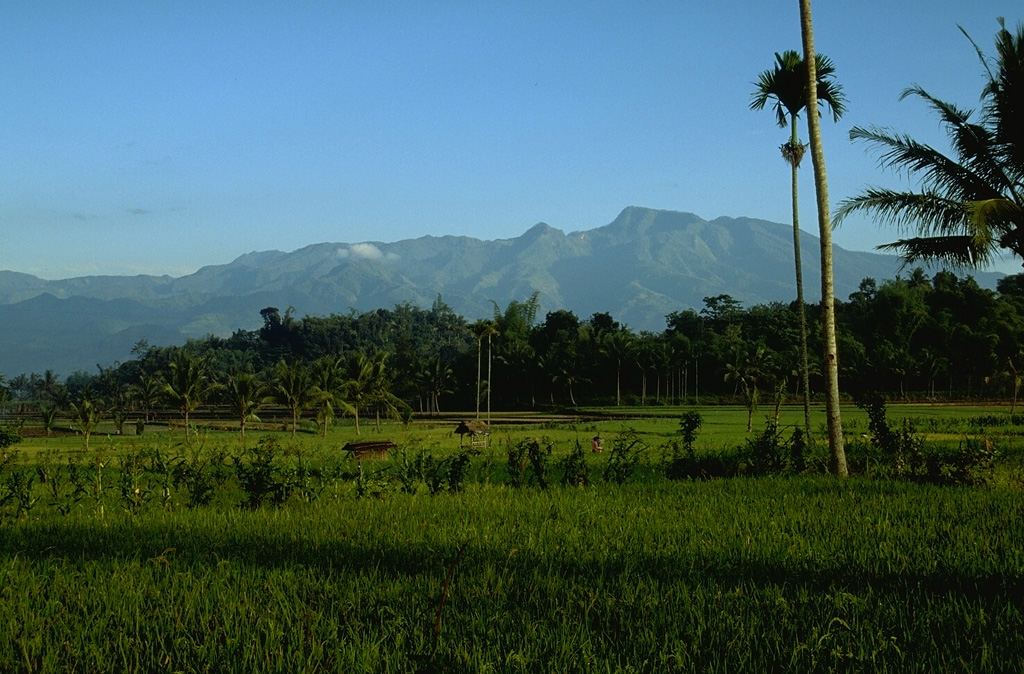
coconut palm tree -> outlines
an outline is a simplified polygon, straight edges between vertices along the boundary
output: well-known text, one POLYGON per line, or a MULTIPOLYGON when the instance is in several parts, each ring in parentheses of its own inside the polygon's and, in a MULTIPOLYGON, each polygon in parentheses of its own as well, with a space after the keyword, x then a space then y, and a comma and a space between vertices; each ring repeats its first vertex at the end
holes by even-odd
MULTIPOLYGON (((820 125, 819 115, 807 114, 810 146, 814 171, 821 257, 821 292, 826 392, 826 411, 828 435, 832 470, 837 476, 846 477, 848 472, 842 433, 838 373, 838 362, 832 249, 827 176, 820 125)), ((810 0, 800 0, 801 31, 804 59, 807 64, 808 100, 818 100, 816 62, 811 56, 815 54, 810 0)))
POLYGON ((153 419, 153 412, 159 403, 160 399, 164 392, 164 385, 157 376, 146 374, 141 377, 137 383, 133 385, 132 389, 135 400, 142 409, 145 416, 145 421, 148 422, 153 419))
POLYGON ((888 129, 855 127, 850 132, 851 139, 864 141, 881 152, 880 166, 920 178, 920 191, 868 188, 861 194, 841 202, 836 219, 838 223, 857 211, 870 213, 897 230, 917 234, 879 247, 897 252, 908 264, 917 261, 939 261, 967 267, 984 266, 1004 250, 1024 260, 1024 126, 1020 123, 1024 102, 1024 26, 1018 26, 1014 34, 1007 30, 1001 18, 996 38, 996 58, 990 59, 971 41, 988 75, 982 90, 982 107, 978 121, 972 121, 973 112, 934 97, 918 85, 906 89, 900 98, 919 98, 937 114, 946 132, 955 157, 950 157, 928 145, 888 129))
POLYGON ((84 448, 87 452, 89 448, 89 441, 91 434, 95 431, 99 424, 100 418, 100 412, 89 396, 87 390, 82 396, 78 403, 71 403, 71 407, 73 418, 73 422, 82 434, 84 441, 84 448))
MULTIPOLYGON (((792 50, 776 54, 775 68, 761 72, 750 102, 751 110, 762 110, 772 100, 778 126, 791 129, 791 139, 779 147, 783 158, 790 167, 795 273, 800 326, 801 372, 804 394, 805 430, 810 434, 809 376, 806 313, 803 288, 798 201, 798 169, 807 148, 799 139, 797 120, 800 113, 808 106, 807 67, 802 56, 797 52, 792 50)), ((831 110, 834 122, 838 120, 846 109, 841 86, 834 82, 835 67, 827 57, 816 53, 817 107, 823 103, 831 110)))
POLYGON ((392 418, 400 418, 402 410, 408 408, 405 402, 391 392, 391 376, 387 366, 388 353, 381 351, 376 354, 370 359, 371 365, 368 393, 368 400, 375 408, 375 430, 379 433, 381 413, 392 418))
POLYGON ((259 421, 258 412, 267 394, 267 386, 254 374, 246 372, 240 372, 228 378, 226 389, 227 402, 231 410, 240 421, 240 440, 244 445, 246 424, 249 421, 259 421))
POLYGON ((57 407, 55 405, 41 404, 38 407, 40 412, 42 423, 47 437, 50 437, 56 420, 57 407))
POLYGON ((182 413, 187 438, 189 434, 189 414, 204 403, 210 393, 218 387, 210 379, 208 373, 209 366, 206 361, 193 355, 186 351, 179 351, 178 355, 168 363, 168 371, 165 375, 164 394, 182 413))
POLYGON ((354 409, 343 398, 344 380, 343 376, 344 362, 341 358, 328 355, 315 360, 312 366, 312 373, 313 383, 318 392, 314 403, 316 410, 316 420, 320 427, 322 436, 326 437, 327 429, 333 422, 339 410, 344 413, 354 413, 354 409))
POLYGON ((623 362, 631 359, 636 351, 636 341, 633 334, 624 329, 611 332, 605 332, 599 339, 599 350, 601 354, 606 356, 610 362, 614 364, 616 377, 616 405, 621 406, 621 374, 623 362))
POLYGON ((372 394, 372 381, 374 373, 373 361, 363 352, 357 351, 350 356, 345 365, 341 395, 346 404, 350 406, 354 417, 356 434, 360 436, 360 410, 364 409, 369 402, 372 394))
POLYGON ((271 387, 271 397, 274 401, 287 407, 291 415, 291 438, 296 436, 298 420, 304 410, 312 404, 320 392, 313 382, 309 368, 298 360, 288 364, 283 358, 276 364, 274 381, 271 387))
POLYGON ((428 413, 440 415, 440 396, 453 393, 454 374, 450 365, 444 362, 440 356, 436 356, 424 365, 418 377, 424 390, 428 396, 428 413))

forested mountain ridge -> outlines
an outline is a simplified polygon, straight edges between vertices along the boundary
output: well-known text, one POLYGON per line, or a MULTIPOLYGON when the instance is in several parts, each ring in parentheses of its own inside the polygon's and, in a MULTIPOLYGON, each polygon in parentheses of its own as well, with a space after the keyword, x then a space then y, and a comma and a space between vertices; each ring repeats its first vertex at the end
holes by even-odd
MULTIPOLYGON (((205 267, 188 276, 95 276, 49 281, 25 274, 0 270, 0 372, 89 369, 127 359, 134 342, 145 337, 151 344, 170 344, 209 334, 225 336, 240 328, 253 329, 261 323, 259 311, 266 306, 293 307, 296 315, 344 313, 390 307, 405 302, 427 308, 439 295, 459 314, 470 319, 491 315, 495 306, 539 292, 540 313, 566 308, 581 316, 605 311, 632 328, 661 331, 668 313, 702 306, 703 297, 728 294, 746 306, 794 299, 791 226, 754 219, 721 217, 708 222, 691 213, 628 207, 606 226, 568 234, 541 222, 517 238, 486 241, 464 236, 428 236, 395 242, 317 243, 291 252, 269 251, 246 253, 228 264, 205 267)), ((855 291, 863 278, 890 279, 900 270, 897 257, 835 248, 835 292, 841 300, 855 291)), ((818 239, 807 233, 802 237, 805 282, 809 303, 818 300, 818 239)), ((994 288, 998 274, 976 273, 980 285, 994 288)))

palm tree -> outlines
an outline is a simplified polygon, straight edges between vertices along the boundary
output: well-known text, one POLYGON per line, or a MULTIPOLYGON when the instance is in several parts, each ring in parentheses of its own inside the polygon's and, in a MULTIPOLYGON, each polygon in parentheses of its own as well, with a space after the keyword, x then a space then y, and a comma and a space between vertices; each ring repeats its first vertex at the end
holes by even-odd
POLYGON ((92 433, 99 426, 100 415, 99 411, 89 396, 88 392, 84 392, 80 400, 77 404, 71 403, 74 424, 78 427, 83 436, 84 442, 84 449, 88 452, 89 446, 89 440, 92 433))
MULTIPOLYGON (((776 53, 776 66, 761 73, 750 103, 751 110, 762 110, 772 99, 779 128, 791 127, 791 138, 780 147, 783 158, 790 166, 795 273, 800 326, 801 374, 804 392, 803 400, 806 433, 810 433, 809 375, 807 337, 807 325, 802 276, 798 199, 798 169, 807 147, 799 141, 797 121, 800 112, 808 106, 807 67, 801 55, 795 51, 786 51, 781 54, 776 53)), ((845 110, 845 99, 840 86, 832 80, 836 67, 823 54, 816 54, 817 103, 826 103, 832 113, 834 122, 838 120, 845 110)))
POLYGON ((281 359, 275 367, 275 378, 271 388, 271 396, 274 401, 289 408, 291 416, 291 438, 296 436, 298 420, 304 410, 311 405, 320 392, 313 383, 310 371, 302 362, 295 361, 290 364, 281 359))
POLYGON ((361 409, 365 408, 371 397, 372 380, 374 373, 373 361, 364 352, 358 351, 352 354, 347 361, 342 388, 342 398, 351 409, 354 417, 356 434, 360 435, 359 415, 361 409))
POLYGON ((208 375, 208 365, 206 361, 195 356, 186 351, 179 351, 178 356, 169 363, 164 386, 164 394, 170 401, 178 407, 182 414, 187 438, 189 434, 189 419, 190 413, 203 404, 208 395, 216 388, 216 384, 210 382, 208 375))
POLYGON ((386 364, 388 352, 378 352, 371 360, 371 366, 368 393, 368 400, 375 408, 375 430, 380 432, 380 419, 382 411, 388 417, 398 418, 402 409, 408 407, 403 401, 391 392, 391 378, 386 364))
POLYGON ((452 368, 442 360, 439 355, 430 360, 420 374, 423 386, 429 397, 428 408, 431 414, 435 413, 440 414, 440 396, 453 393, 452 385, 454 377, 452 368))
POLYGON ((574 348, 564 347, 556 353, 549 355, 546 365, 550 373, 552 384, 557 385, 563 385, 567 388, 570 401, 573 407, 578 407, 574 394, 574 385, 578 383, 585 383, 589 381, 580 374, 580 359, 574 348))
POLYGON ((51 436, 56 418, 57 409, 56 405, 39 404, 39 409, 44 429, 48 438, 51 436))
MULTIPOLYGON (((847 477, 848 471, 843 440, 840 407, 838 373, 838 362, 832 250, 827 177, 821 133, 819 115, 811 114, 807 116, 812 160, 814 170, 821 256, 821 292, 825 374, 826 384, 826 409, 828 436, 832 469, 837 476, 847 477)), ((800 0, 801 31, 804 59, 807 64, 808 100, 818 100, 816 62, 810 55, 815 55, 810 0, 800 0)))
POLYGON ((599 351, 615 363, 616 377, 616 406, 621 405, 621 373, 623 361, 631 358, 635 352, 635 340, 633 334, 624 329, 611 332, 606 332, 600 337, 599 351))
POLYGON ((29 384, 29 378, 23 373, 13 377, 9 383, 9 388, 14 396, 19 399, 23 399, 29 384))
POLYGON ((744 403, 748 410, 747 433, 751 432, 753 428, 753 415, 757 410, 760 399, 759 383, 766 380, 770 379, 771 361, 771 355, 766 347, 761 344, 737 345, 735 355, 735 362, 726 364, 724 381, 734 383, 734 396, 738 390, 742 392, 744 403))
POLYGON ((971 39, 988 76, 982 91, 983 104, 978 122, 971 121, 973 112, 936 98, 917 85, 906 89, 900 98, 917 97, 935 112, 943 124, 956 157, 950 157, 928 145, 887 129, 854 127, 850 132, 851 139, 864 141, 881 151, 880 164, 885 168, 920 177, 920 192, 873 188, 840 203, 836 219, 838 223, 854 212, 867 212, 899 230, 918 234, 879 247, 897 252, 908 264, 917 261, 940 261, 968 267, 985 266, 1004 248, 1019 258, 1024 258, 1024 131, 1020 122, 1024 101, 1024 25, 1011 34, 999 18, 1000 28, 995 37, 997 57, 990 62, 971 39))
POLYGON ((60 386, 58 376, 50 369, 45 370, 42 378, 40 381, 40 389, 42 394, 48 402, 53 402, 56 400, 57 390, 60 386))
POLYGON ((164 386, 158 377, 151 375, 143 375, 137 383, 132 388, 135 400, 142 408, 147 422, 152 420, 153 411, 159 402, 164 390, 164 386))
POLYGON ((326 438, 327 428, 333 423, 338 409, 346 413, 353 413, 354 409, 342 397, 344 388, 343 369, 344 363, 340 357, 324 356, 314 362, 312 368, 313 383, 318 392, 314 404, 316 408, 316 418, 321 430, 322 435, 326 438))
POLYGON ((258 412, 263 402, 267 392, 267 386, 254 374, 246 372, 241 372, 229 377, 227 384, 227 401, 231 410, 240 421, 240 439, 244 445, 246 424, 249 421, 259 421, 258 412))
POLYGON ((479 419, 480 415, 481 381, 482 341, 484 336, 489 334, 490 326, 488 321, 481 319, 476 321, 470 326, 470 330, 476 338, 478 347, 477 370, 477 377, 475 398, 476 410, 476 418, 479 419))
MULTIPOLYGON (((490 424, 492 367, 493 358, 492 349, 492 338, 499 334, 498 323, 494 320, 481 319, 474 323, 471 329, 478 337, 478 368, 476 418, 479 418, 480 412, 479 406, 482 393, 482 388, 480 374, 480 358, 483 337, 486 337, 487 343, 488 358, 486 396, 487 423, 490 424)), ((498 314, 497 307, 494 314, 498 314)))

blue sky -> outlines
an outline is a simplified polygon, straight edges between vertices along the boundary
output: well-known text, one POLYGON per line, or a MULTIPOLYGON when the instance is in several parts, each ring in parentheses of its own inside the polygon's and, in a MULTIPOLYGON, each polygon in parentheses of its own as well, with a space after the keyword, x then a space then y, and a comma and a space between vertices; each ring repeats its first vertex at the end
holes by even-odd
MULTIPOLYGON (((800 48, 798 3, 757 1, 579 2, 344 1, 336 2, 129 2, 5 0, 0 15, 0 268, 57 278, 89 274, 185 274, 254 250, 293 250, 312 243, 381 241, 449 234, 495 239, 515 237, 539 221, 568 232, 603 226, 629 205, 694 212, 704 218, 745 216, 789 223, 789 171, 777 152, 788 133, 776 127, 772 113, 747 108, 758 73, 772 66, 774 52, 800 48)), ((900 178, 878 171, 875 157, 847 139, 852 125, 886 125, 944 147, 939 123, 919 102, 897 98, 912 83, 966 107, 977 107, 983 71, 959 24, 989 53, 1000 15, 1013 27, 1024 18, 1021 0, 818 2, 814 6, 816 48, 834 61, 850 107, 840 123, 824 122, 826 160, 833 204, 867 185, 901 185, 900 178)), ((862 251, 893 238, 892 232, 852 218, 835 235, 835 244, 862 251)), ((801 171, 802 229, 817 231, 809 160, 801 171)))

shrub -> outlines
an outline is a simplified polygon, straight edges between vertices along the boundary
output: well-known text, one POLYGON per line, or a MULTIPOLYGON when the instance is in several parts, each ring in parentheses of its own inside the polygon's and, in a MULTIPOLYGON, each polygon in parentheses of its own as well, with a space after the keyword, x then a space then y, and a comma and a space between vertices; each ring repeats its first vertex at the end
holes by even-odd
POLYGON ((751 475, 760 475, 779 474, 784 472, 786 468, 788 449, 778 426, 773 420, 769 420, 764 430, 754 438, 747 442, 741 453, 746 472, 751 475))
POLYGON ((520 488, 524 483, 525 474, 528 458, 528 447, 529 441, 524 440, 514 444, 509 442, 507 451, 506 470, 509 480, 509 484, 514 488, 520 488))
POLYGON ((798 473, 804 472, 807 468, 807 444, 805 439, 804 432, 801 428, 796 427, 790 439, 790 449, 789 468, 791 472, 798 473))
POLYGON ((694 411, 690 411, 683 414, 680 420, 680 433, 682 437, 682 446, 675 440, 670 441, 666 447, 666 457, 664 465, 664 472, 667 478, 674 480, 701 477, 704 470, 697 459, 694 446, 697 438, 697 432, 701 426, 703 420, 700 414, 694 411))
POLYGON ((857 404, 868 413, 871 446, 877 451, 885 475, 896 479, 936 484, 959 485, 982 485, 988 482, 993 467, 996 454, 989 440, 965 440, 954 449, 945 449, 938 445, 926 446, 916 433, 912 422, 904 418, 898 431, 893 429, 886 416, 886 402, 882 396, 875 394, 857 404))
POLYGON ((256 509, 267 503, 279 505, 285 501, 290 491, 290 486, 281 476, 281 471, 276 462, 280 449, 276 440, 270 436, 260 440, 255 448, 250 449, 241 457, 236 457, 235 462, 236 473, 239 485, 246 496, 243 506, 250 509, 256 509))
POLYGON ((449 492, 458 492, 462 490, 465 481, 468 474, 468 469, 471 462, 470 456, 479 454, 481 451, 474 449, 465 449, 453 457, 449 457, 447 461, 449 465, 447 483, 449 492))
POLYGON ((577 438, 573 448, 566 457, 562 460, 561 465, 563 473, 562 482, 563 486, 584 487, 589 485, 589 470, 586 460, 583 446, 577 438))
POLYGON ((683 438, 683 446, 687 453, 692 457, 694 454, 694 445, 697 437, 697 433, 701 427, 703 420, 701 415, 694 411, 688 411, 681 416, 680 423, 680 433, 683 438))
POLYGON ((7 427, 0 427, 0 449, 4 449, 13 445, 21 442, 22 438, 14 429, 7 427))
POLYGON ((634 472, 640 458, 640 453, 649 448, 639 437, 635 430, 629 429, 613 441, 609 459, 604 474, 604 480, 618 484, 622 484, 629 480, 634 472))

